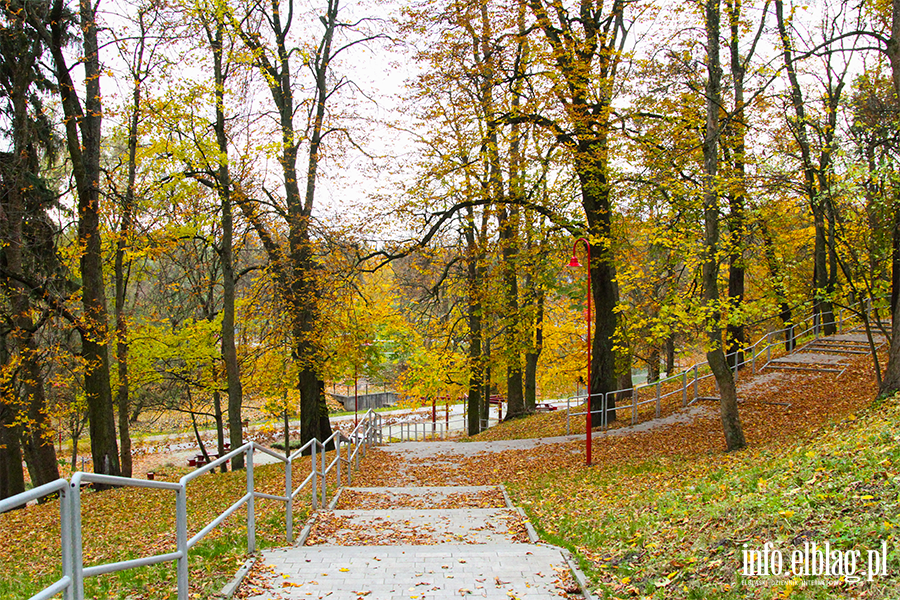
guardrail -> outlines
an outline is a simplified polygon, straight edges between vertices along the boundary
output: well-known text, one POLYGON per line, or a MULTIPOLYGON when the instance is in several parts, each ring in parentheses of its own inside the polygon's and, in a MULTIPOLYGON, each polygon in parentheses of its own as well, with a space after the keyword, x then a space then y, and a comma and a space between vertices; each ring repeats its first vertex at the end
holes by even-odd
POLYGON ((256 534, 255 498, 264 498, 285 502, 285 534, 289 544, 293 542, 293 504, 305 486, 310 485, 312 507, 317 509, 318 499, 325 506, 327 499, 327 476, 334 469, 338 488, 342 485, 341 464, 346 465, 347 484, 351 483, 353 467, 358 470, 360 453, 364 456, 369 446, 382 441, 380 416, 370 409, 348 437, 338 431, 323 442, 313 439, 287 457, 251 441, 174 482, 143 480, 81 472, 74 473, 70 480, 61 479, 0 501, 0 513, 55 493, 59 493, 62 577, 33 596, 29 600, 46 600, 62 592, 66 600, 84 600, 84 580, 89 577, 171 561, 176 561, 178 600, 187 600, 189 584, 188 558, 190 549, 242 506, 247 506, 247 528, 248 552, 256 551, 256 534), (109 486, 136 487, 173 491, 176 497, 176 551, 146 557, 85 567, 81 526, 81 486, 86 483, 95 483, 109 486), (197 477, 214 469, 241 454, 245 455, 246 494, 215 518, 189 539, 187 505, 188 484, 197 477), (255 450, 267 454, 283 463, 285 470, 285 496, 279 496, 259 492, 254 489, 253 458, 255 450), (311 456, 310 473, 296 489, 292 487, 292 463, 308 451, 311 456), (326 466, 326 450, 331 443, 335 449, 335 458, 326 466), (346 459, 342 455, 342 445, 346 446, 346 459))
MULTIPOLYGON (((608 430, 608 412, 630 409, 632 425, 636 424, 639 406, 655 405, 655 418, 660 417, 663 399, 681 394, 683 407, 690 405, 699 398, 699 387, 702 382, 714 377, 707 361, 692 365, 681 373, 662 378, 654 382, 599 394, 591 394, 592 398, 602 397, 600 410, 592 410, 592 422, 608 430), (615 405, 610 401, 618 396, 630 397, 632 402, 622 405, 615 405), (639 391, 652 390, 651 396, 645 400, 639 400, 639 391), (674 383, 679 384, 665 392, 663 388, 674 383)), ((841 334, 849 323, 859 318, 864 309, 867 316, 873 313, 879 317, 879 307, 868 300, 865 304, 859 303, 838 310, 831 321, 823 323, 817 314, 810 314, 788 327, 768 332, 753 344, 738 351, 727 354, 726 359, 732 366, 735 374, 749 364, 753 373, 757 372, 757 363, 765 354, 765 361, 760 370, 771 362, 773 348, 784 347, 787 341, 792 349, 797 351, 799 342, 819 340, 828 325, 834 325, 841 334)), ((567 399, 566 435, 571 433, 570 416, 585 416, 588 412, 571 412, 572 401, 579 404, 587 402, 587 395, 574 395, 567 399)))

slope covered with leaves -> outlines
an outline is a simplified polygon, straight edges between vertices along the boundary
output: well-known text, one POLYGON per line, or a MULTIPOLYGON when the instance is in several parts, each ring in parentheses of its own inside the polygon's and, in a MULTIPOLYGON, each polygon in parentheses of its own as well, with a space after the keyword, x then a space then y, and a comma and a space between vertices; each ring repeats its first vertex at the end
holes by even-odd
POLYGON ((559 470, 517 483, 514 493, 546 538, 576 548, 601 597, 710 598, 836 597, 896 598, 900 592, 896 527, 900 524, 898 497, 900 490, 900 398, 895 397, 827 427, 821 434, 802 442, 759 446, 731 455, 711 453, 702 457, 658 456, 578 471, 559 470), (769 541, 787 556, 815 541, 821 549, 826 541, 843 552, 859 550, 861 559, 856 572, 865 571, 868 552, 887 544, 888 575, 853 583, 834 576, 810 585, 810 578, 772 577, 746 578, 741 575, 744 548, 760 549, 769 541))
MULTIPOLYGON (((82 494, 82 525, 86 566, 161 554, 175 551, 175 501, 174 492, 120 488, 100 493, 85 490, 82 494)), ((29 597, 61 576, 59 524, 59 503, 54 500, 44 504, 0 515, 0 599, 16 599, 29 597)), ((190 551, 190 597, 210 597, 229 581, 246 558, 246 510, 241 508, 190 551)), ((85 582, 86 598, 166 599, 177 597, 175 562, 89 578, 85 582)), ((209 473, 188 484, 188 536, 192 536, 246 493, 246 475, 242 472, 209 473)), ((283 503, 267 500, 256 500, 257 543, 261 548, 285 543, 283 503)), ((276 495, 284 495, 284 469, 279 465, 265 465, 254 468, 255 491, 276 495)), ((303 500, 309 496, 301 494, 294 509, 295 529, 308 517, 309 507, 303 500)), ((294 463, 293 480, 299 483, 309 472, 309 458, 294 463)), ((173 481, 187 473, 187 469, 170 468, 157 474, 157 478, 173 481)))

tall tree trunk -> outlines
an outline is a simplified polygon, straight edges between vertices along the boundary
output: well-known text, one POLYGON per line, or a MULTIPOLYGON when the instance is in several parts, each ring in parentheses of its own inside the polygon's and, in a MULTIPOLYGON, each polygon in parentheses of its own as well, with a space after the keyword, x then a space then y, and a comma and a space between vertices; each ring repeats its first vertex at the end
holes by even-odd
MULTIPOLYGON (((729 259, 728 288, 728 295, 731 307, 736 308, 743 304, 745 289, 745 274, 742 239, 744 230, 743 203, 743 197, 737 194, 730 196, 731 209, 729 219, 729 225, 732 233, 731 248, 729 259)), ((736 370, 744 361, 744 350, 747 344, 746 333, 743 323, 735 323, 730 320, 726 328, 727 352, 729 367, 736 370)))
MULTIPOLYGON (((220 253, 223 275, 223 317, 221 327, 221 352, 225 368, 228 399, 229 439, 232 450, 242 446, 242 413, 243 393, 235 339, 235 284, 233 246, 232 186, 230 174, 224 100, 225 76, 223 60, 224 23, 217 17, 215 33, 208 32, 213 53, 216 108, 215 130, 220 159, 218 165, 216 187, 220 203, 222 232, 220 253)), ((244 465, 244 455, 239 455, 232 459, 232 469, 241 469, 244 465)))
POLYGON ((467 427, 468 435, 475 435, 481 431, 483 372, 482 351, 482 303, 481 256, 477 245, 473 209, 469 207, 464 232, 467 244, 466 266, 467 274, 469 361, 469 377, 467 407, 467 427))
POLYGON ((526 410, 533 412, 536 405, 536 382, 538 362, 543 348, 543 326, 545 295, 543 289, 536 284, 539 289, 530 294, 534 301, 533 343, 525 354, 525 382, 524 387, 526 410))
MULTIPOLYGON (((117 242, 114 268, 115 292, 116 346, 118 377, 117 403, 121 464, 122 476, 132 477, 131 439, 129 429, 129 418, 130 410, 129 401, 128 328, 126 311, 127 271, 130 267, 130 260, 126 266, 126 253, 130 245, 133 234, 136 172, 136 158, 139 117, 141 108, 141 92, 139 75, 134 82, 128 141, 128 175, 126 192, 121 207, 121 220, 117 242)), ((141 64, 144 46, 142 37, 138 44, 138 70, 141 64)))
POLYGON ((32 485, 36 487, 59 479, 59 473, 56 452, 53 442, 53 429, 47 412, 44 379, 39 359, 39 349, 30 334, 22 356, 23 389, 28 399, 27 411, 28 425, 23 428, 24 447, 32 478, 32 485))
POLYGON ((670 334, 666 339, 665 347, 666 349, 666 370, 667 376, 672 376, 675 369, 675 338, 674 334, 670 334))
POLYGON ((483 343, 484 351, 482 359, 483 371, 483 386, 484 384, 482 418, 485 428, 489 428, 490 418, 490 398, 492 394, 492 379, 491 356, 491 338, 485 333, 483 333, 483 343))
POLYGON ((12 425, 11 412, 8 407, 0 406, 0 500, 25 492, 24 472, 22 466, 23 458, 16 428, 12 425))
POLYGON ((519 211, 502 208, 497 212, 500 216, 501 238, 503 261, 503 287, 505 300, 504 337, 505 344, 504 355, 507 368, 507 405, 506 420, 520 417, 526 413, 523 384, 522 357, 520 335, 520 318, 517 267, 518 247, 518 228, 516 223, 519 211))
POLYGON ((590 272, 592 296, 594 308, 594 329, 592 342, 591 389, 590 410, 595 413, 602 412, 605 398, 606 410, 605 422, 616 421, 616 398, 608 393, 617 390, 616 365, 616 356, 613 342, 617 318, 615 311, 616 302, 615 269, 609 246, 611 238, 611 209, 604 161, 602 175, 594 169, 586 170, 578 176, 582 181, 583 204, 587 213, 591 239, 597 241, 591 243, 592 262, 590 272), (600 195, 594 192, 602 189, 600 195))
POLYGON ((649 356, 647 362, 648 366, 647 383, 654 383, 660 379, 660 355, 661 355, 659 347, 654 346, 649 351, 649 356))
MULTIPOLYGON (((59 478, 55 449, 52 442, 52 430, 47 412, 43 375, 41 371, 40 350, 35 340, 36 327, 32 319, 32 306, 28 289, 18 281, 6 280, 4 286, 12 312, 8 319, 12 327, 8 336, 4 336, 3 366, 16 359, 20 362, 15 370, 17 382, 10 382, 4 391, 8 402, 21 403, 20 414, 9 422, 20 422, 18 429, 33 485, 39 486, 59 478), (16 398, 21 393, 23 398, 16 398)), ((25 266, 23 253, 27 243, 24 231, 24 219, 27 212, 25 195, 31 185, 26 176, 30 171, 27 166, 28 147, 21 132, 25 127, 16 127, 15 142, 16 158, 20 164, 15 167, 11 185, 6 191, 7 206, 4 256, 7 270, 15 274, 23 273, 25 266)), ((25 96, 13 99, 16 115, 16 121, 24 120, 25 96)))
POLYGON ((99 175, 102 110, 100 91, 100 66, 95 7, 89 0, 80 0, 80 23, 85 71, 84 111, 77 95, 64 52, 68 37, 62 2, 55 3, 47 23, 36 21, 31 14, 29 18, 39 35, 45 36, 52 55, 61 103, 65 117, 66 143, 76 184, 78 217, 78 238, 82 284, 83 323, 79 326, 82 342, 81 354, 85 364, 84 387, 90 422, 91 448, 95 472, 110 475, 121 474, 115 427, 115 414, 111 392, 108 341, 108 317, 102 268, 102 250, 100 234, 99 175))
POLYGON ((83 302, 87 331, 82 336, 82 356, 85 361, 84 389, 90 415, 90 433, 94 472, 110 475, 121 475, 110 381, 108 338, 108 318, 103 270, 100 224, 100 162, 102 109, 100 86, 101 71, 95 14, 95 5, 88 0, 80 0, 81 28, 83 37, 85 74, 85 112, 81 124, 84 178, 83 184, 78 186, 78 206, 79 216, 78 239, 82 249, 80 264, 83 283, 83 302))
POLYGON ((705 247, 702 268, 703 299, 709 313, 706 317, 706 329, 709 347, 707 358, 719 386, 721 419, 727 448, 730 452, 746 445, 738 412, 735 384, 732 373, 728 366, 723 349, 720 320, 721 316, 717 306, 719 300, 718 281, 719 266, 717 253, 719 241, 719 199, 716 187, 718 160, 718 143, 720 136, 719 112, 721 105, 721 82, 722 72, 719 52, 720 22, 719 0, 705 0, 705 13, 708 79, 706 85, 706 131, 703 146, 704 168, 705 174, 703 199, 705 232, 705 247))
POLYGON ((813 288, 814 292, 814 310, 820 323, 825 325, 824 333, 831 333, 835 331, 833 306, 829 290, 833 291, 837 276, 836 268, 829 273, 829 266, 836 267, 836 257, 833 243, 829 246, 827 218, 830 188, 829 176, 838 108, 844 84, 843 80, 825 91, 829 122, 823 132, 822 147, 817 167, 813 161, 808 132, 809 127, 805 105, 795 63, 794 52, 784 13, 783 0, 775 0, 776 20, 782 47, 782 54, 790 86, 790 97, 795 116, 791 121, 800 151, 804 177, 804 184, 813 217, 815 231, 813 288))
MULTIPOLYGON (((578 181, 588 227, 587 235, 591 248, 590 280, 595 310, 591 373, 591 412, 602 410, 606 394, 616 389, 616 364, 613 338, 616 326, 616 304, 615 271, 612 253, 612 210, 609 177, 609 142, 611 104, 621 52, 627 33, 624 17, 627 1, 615 0, 609 4, 584 0, 578 11, 568 12, 557 3, 541 0, 525 0, 536 20, 536 27, 553 50, 552 68, 560 83, 553 88, 559 105, 564 112, 568 130, 563 132, 559 123, 554 122, 553 133, 571 151, 573 167, 578 181)), ((606 419, 615 420, 615 398, 609 396, 606 419)), ((547 119, 533 121, 546 127, 547 119)))
MULTIPOLYGON (((888 359, 879 393, 883 395, 893 394, 900 390, 900 294, 897 290, 898 286, 896 282, 900 282, 900 261, 897 250, 900 238, 900 203, 896 197, 894 203, 892 270, 892 283, 891 312, 892 317, 890 345, 888 355, 888 359)), ((891 35, 888 41, 885 52, 891 65, 892 81, 895 94, 900 98, 900 0, 892 0, 891 7, 891 35)))
MULTIPOLYGON (((224 420, 223 416, 220 391, 217 388, 213 393, 213 399, 214 419, 216 424, 217 446, 217 451, 220 457, 226 455, 224 433, 224 420)), ((220 468, 221 473, 227 472, 227 463, 223 463, 220 468)))

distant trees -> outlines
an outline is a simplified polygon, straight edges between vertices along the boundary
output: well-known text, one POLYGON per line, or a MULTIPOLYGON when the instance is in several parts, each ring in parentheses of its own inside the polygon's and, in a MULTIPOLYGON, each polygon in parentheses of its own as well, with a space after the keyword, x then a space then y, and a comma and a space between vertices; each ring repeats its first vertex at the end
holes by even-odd
MULTIPOLYGON (((479 432, 494 392, 508 396, 507 419, 529 414, 542 390, 570 390, 581 376, 591 382, 591 408, 615 419, 614 390, 628 386, 634 361, 645 362, 650 380, 672 371, 684 356, 706 352, 718 380, 727 448, 742 446, 733 377, 748 341, 776 325, 789 327, 810 304, 827 332, 835 315, 893 291, 893 313, 900 293, 895 126, 900 5, 830 5, 814 14, 787 1, 704 0, 679 9, 646 32, 645 4, 636 0, 587 1, 505 0, 405 4, 400 33, 420 70, 408 89, 407 117, 421 142, 404 162, 416 170, 401 192, 372 198, 373 212, 397 214, 367 223, 327 223, 319 218, 323 169, 347 170, 343 154, 363 149, 351 129, 349 97, 364 98, 343 59, 389 36, 389 23, 349 0, 257 4, 223 0, 208 4, 146 2, 134 7, 132 19, 98 24, 101 6, 50 1, 2 0, 2 99, 0 321, 0 494, 23 489, 22 456, 35 483, 57 474, 50 409, 86 406, 95 471, 130 474, 130 427, 146 403, 212 416, 223 449, 227 422, 232 447, 241 444, 244 406, 278 392, 285 407, 299 397, 302 440, 330 435, 323 383, 390 357, 404 386, 427 395, 468 395, 469 433, 479 432), (583 278, 562 270, 573 236, 591 242, 594 337, 583 340, 583 278), (189 71, 170 68, 173 54, 196 66, 189 71), (593 365, 584 370, 584 343, 591 343, 593 365), (859 70, 849 54, 871 52, 859 70), (394 259, 389 272, 367 273, 394 259)), ((881 389, 900 388, 898 318, 881 389)))

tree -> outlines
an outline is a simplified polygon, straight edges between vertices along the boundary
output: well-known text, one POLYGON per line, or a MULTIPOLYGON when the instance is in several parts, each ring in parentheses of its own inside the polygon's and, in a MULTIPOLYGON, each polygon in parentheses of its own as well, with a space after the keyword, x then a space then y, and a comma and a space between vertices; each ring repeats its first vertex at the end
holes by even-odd
MULTIPOLYGON (((590 273, 595 315, 591 373, 591 411, 602 411, 605 395, 617 388, 614 347, 616 294, 615 267, 612 252, 612 193, 610 185, 610 143, 612 100, 627 33, 624 16, 629 0, 614 0, 606 12, 604 2, 583 1, 577 12, 569 12, 551 0, 522 0, 529 8, 548 47, 547 66, 552 78, 552 93, 558 104, 562 117, 558 119, 534 115, 514 115, 515 119, 531 122, 548 129, 567 150, 580 186, 582 204, 587 220, 587 232, 593 258, 590 273)), ((607 403, 606 421, 615 419, 615 403, 613 399, 607 403)))
POLYGON ((738 450, 746 445, 738 413, 735 383, 724 354, 720 318, 718 282, 719 266, 719 221, 720 217, 718 187, 718 146, 721 135, 720 111, 722 104, 721 77, 722 71, 719 51, 720 37, 720 0, 705 0, 703 7, 705 18, 708 79, 706 83, 706 129, 703 141, 704 179, 703 207, 704 213, 705 244, 702 268, 702 284, 707 337, 709 346, 707 358, 719 388, 721 417, 727 450, 738 450))
MULTIPOLYGON (((833 156, 837 146, 837 127, 838 111, 850 62, 845 62, 842 70, 832 65, 837 54, 828 52, 825 59, 825 80, 823 84, 823 100, 824 122, 813 128, 809 102, 804 99, 792 36, 788 29, 790 22, 785 16, 783 0, 775 0, 776 20, 781 43, 784 66, 788 77, 790 101, 794 114, 788 121, 790 129, 799 148, 804 180, 804 188, 814 220, 815 236, 813 283, 815 303, 814 307, 826 334, 834 334, 836 330, 832 300, 836 288, 838 271, 835 241, 836 217, 832 189, 833 171, 833 156), (810 131, 819 132, 818 156, 814 156, 816 149, 810 131)), ((838 27, 836 18, 831 24, 832 28, 838 27)))
POLYGON ((43 359, 37 335, 50 316, 50 312, 40 306, 32 285, 58 286, 62 280, 56 248, 57 229, 46 213, 57 201, 42 172, 42 162, 52 161, 55 151, 52 139, 52 127, 42 104, 42 94, 51 87, 39 62, 47 49, 44 41, 32 35, 20 11, 4 1, 0 25, 0 88, 4 92, 0 108, 10 129, 5 134, 11 138, 11 151, 0 154, 0 235, 0 288, 3 292, 3 324, 0 328, 0 438, 0 468, 4 482, 0 491, 0 498, 24 491, 21 454, 24 450, 33 486, 43 485, 59 478, 45 392, 43 359))
POLYGON ((8 3, 17 10, 22 10, 30 26, 48 48, 52 58, 57 89, 65 118, 66 146, 71 163, 77 199, 79 259, 83 310, 78 326, 82 343, 81 354, 86 366, 84 383, 90 422, 91 449, 95 473, 117 475, 121 473, 115 427, 115 415, 110 384, 108 320, 103 271, 100 219, 100 172, 102 105, 100 84, 101 68, 96 14, 97 6, 86 1, 80 2, 79 13, 84 71, 84 101, 79 98, 66 53, 66 46, 70 39, 69 28, 74 25, 73 18, 62 0, 56 0, 51 4, 26 2, 22 5, 8 3))
POLYGON ((125 189, 123 193, 113 192, 117 196, 120 219, 116 239, 114 266, 115 299, 114 303, 117 371, 118 376, 116 399, 122 476, 130 477, 132 473, 130 426, 128 317, 128 283, 131 273, 132 263, 129 254, 133 249, 135 233, 139 127, 144 110, 142 92, 145 82, 161 65, 160 55, 165 37, 160 33, 164 26, 160 7, 152 1, 138 7, 134 20, 135 32, 117 44, 120 57, 127 66, 129 78, 132 83, 130 104, 126 109, 127 118, 126 173, 125 189))
POLYGON ((273 232, 247 198, 239 200, 239 206, 263 242, 279 290, 292 316, 293 360, 297 362, 300 397, 301 441, 305 442, 312 438, 325 439, 331 435, 331 428, 320 386, 323 355, 316 328, 318 319, 316 267, 310 229, 322 146, 326 136, 340 132, 326 125, 326 109, 338 91, 349 84, 348 80, 332 78, 332 63, 340 53, 372 37, 364 36, 336 46, 336 32, 354 30, 353 25, 339 21, 339 0, 329 0, 324 15, 318 19, 325 28, 305 63, 313 78, 313 92, 308 104, 307 122, 301 130, 295 124, 296 95, 290 58, 295 54, 289 47, 291 28, 294 23, 293 5, 289 6, 288 16, 282 17, 280 3, 248 5, 239 17, 231 7, 226 8, 229 25, 250 52, 251 60, 266 82, 277 115, 281 138, 280 161, 286 210, 282 213, 287 227, 287 249, 281 248, 273 232), (305 193, 301 194, 297 165, 301 145, 306 131, 308 148, 305 183, 305 193), (258 21, 269 29, 264 33, 249 28, 258 21))
MULTIPOLYGON (((891 307, 892 323, 888 359, 879 392, 882 396, 900 391, 900 209, 895 200, 893 225, 892 284, 891 307)), ((878 49, 888 58, 891 70, 891 75, 895 97, 900 98, 900 0, 892 0, 889 11, 885 10, 884 4, 874 3, 872 23, 884 31, 863 31, 855 33, 873 38, 878 44, 878 49)))

